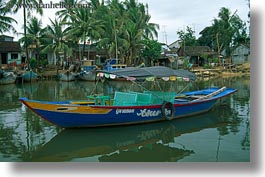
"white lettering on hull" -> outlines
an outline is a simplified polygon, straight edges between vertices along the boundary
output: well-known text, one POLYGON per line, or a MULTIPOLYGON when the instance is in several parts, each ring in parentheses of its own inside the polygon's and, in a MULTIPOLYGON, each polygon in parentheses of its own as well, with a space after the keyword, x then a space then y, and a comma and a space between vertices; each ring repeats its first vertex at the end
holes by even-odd
POLYGON ((161 110, 157 110, 153 111, 153 110, 144 109, 139 111, 141 112, 136 114, 138 115, 136 116, 145 117, 155 117, 159 115, 160 113, 161 115, 161 110))
POLYGON ((127 114, 134 113, 135 110, 133 109, 117 109, 116 111, 116 115, 121 114, 127 114))

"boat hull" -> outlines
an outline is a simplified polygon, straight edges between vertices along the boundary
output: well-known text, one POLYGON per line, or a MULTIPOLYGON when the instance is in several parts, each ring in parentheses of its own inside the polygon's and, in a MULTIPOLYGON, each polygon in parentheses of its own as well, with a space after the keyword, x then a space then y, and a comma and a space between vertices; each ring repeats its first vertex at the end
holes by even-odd
MULTIPOLYGON (((31 106, 33 111, 45 119, 52 123, 61 127, 69 128, 74 127, 92 127, 105 126, 116 125, 135 124, 166 120, 162 115, 161 109, 161 105, 140 107, 133 106, 129 107, 108 107, 104 108, 80 106, 62 107, 62 105, 51 105, 39 103, 34 102, 34 104, 26 102, 26 100, 23 100, 27 106, 31 106), (37 108, 40 107, 46 107, 55 111, 48 110, 37 108), (59 111, 64 109, 73 110, 71 111, 59 111)), ((177 118, 194 115, 208 111, 213 105, 216 101, 211 101, 198 105, 197 104, 184 106, 175 105, 175 118, 177 118)))
POLYGON ((15 83, 16 79, 16 77, 14 73, 10 72, 5 72, 7 73, 4 73, 2 78, 0 78, 0 85, 12 84, 15 83))
POLYGON ((26 72, 22 75, 23 81, 28 82, 32 82, 36 81, 38 76, 35 72, 31 71, 28 71, 26 72))
POLYGON ((67 73, 63 73, 59 74, 59 80, 61 81, 70 82, 75 80, 75 74, 74 74, 70 72, 65 72, 67 73))
POLYGON ((95 81, 96 75, 96 71, 92 70, 91 71, 85 72, 83 72, 78 75, 78 79, 80 80, 87 81, 95 81))
MULTIPOLYGON (((174 107, 167 106, 163 108, 163 104, 140 106, 113 106, 87 105, 75 103, 70 102, 72 101, 58 102, 49 102, 29 100, 26 98, 21 98, 22 103, 44 119, 58 126, 66 128, 83 127, 93 127, 106 126, 121 125, 136 124, 159 121, 168 120, 194 115, 206 112, 210 110, 219 98, 225 97, 237 91, 234 89, 226 89, 226 91, 212 97, 203 100, 187 101, 179 101, 176 99, 172 105, 174 107), (174 115, 171 117, 169 116, 174 115)), ((190 92, 186 95, 195 93, 196 92, 190 92)), ((197 91, 197 93, 201 93, 197 91)))

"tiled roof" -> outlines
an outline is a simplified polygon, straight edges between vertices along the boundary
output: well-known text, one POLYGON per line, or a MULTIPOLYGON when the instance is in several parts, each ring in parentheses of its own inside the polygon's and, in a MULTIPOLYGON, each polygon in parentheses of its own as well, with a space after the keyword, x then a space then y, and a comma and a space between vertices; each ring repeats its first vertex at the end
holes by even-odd
POLYGON ((1 41, 0 44, 0 53, 9 52, 20 52, 21 50, 21 48, 19 42, 3 41, 1 41))

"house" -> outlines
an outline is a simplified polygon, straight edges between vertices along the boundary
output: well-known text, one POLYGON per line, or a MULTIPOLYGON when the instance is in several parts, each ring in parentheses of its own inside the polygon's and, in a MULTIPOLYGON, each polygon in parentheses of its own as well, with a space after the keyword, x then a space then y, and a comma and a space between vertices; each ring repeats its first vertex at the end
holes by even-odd
POLYGON ((232 63, 235 64, 242 64, 248 62, 249 62, 250 52, 250 48, 248 46, 241 44, 240 45, 234 48, 234 51, 233 49, 231 55, 232 59, 232 63))
POLYGON ((181 41, 179 40, 176 41, 168 45, 169 48, 172 49, 179 49, 181 45, 181 41))
POLYGON ((0 35, 0 64, 3 65, 13 64, 18 65, 22 63, 22 60, 21 47, 19 43, 20 42, 17 42, 13 41, 13 37, 4 35, 0 35))
POLYGON ((183 46, 178 49, 177 53, 180 58, 188 58, 190 63, 196 66, 202 66, 209 61, 207 61, 208 58, 212 58, 217 55, 217 53, 212 51, 209 46, 183 46))
POLYGON ((102 50, 98 49, 96 43, 92 44, 86 44, 84 47, 84 44, 79 44, 77 47, 73 48, 73 57, 78 60, 81 60, 82 58, 83 48, 84 50, 83 59, 86 60, 94 60, 96 65, 99 66, 103 66, 104 63, 107 58, 107 51, 102 50))
MULTIPOLYGON (((163 66, 174 68, 179 68, 179 62, 178 58, 177 51, 180 45, 179 41, 175 41, 169 45, 162 43, 161 44, 162 49, 160 58, 157 61, 154 65, 158 65, 163 66)), ((182 63, 181 61, 180 63, 182 63)))

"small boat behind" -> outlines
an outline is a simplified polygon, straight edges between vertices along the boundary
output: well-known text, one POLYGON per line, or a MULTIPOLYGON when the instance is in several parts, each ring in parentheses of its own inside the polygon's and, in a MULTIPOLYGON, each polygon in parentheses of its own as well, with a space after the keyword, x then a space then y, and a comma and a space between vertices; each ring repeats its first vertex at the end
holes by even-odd
POLYGON ((16 79, 16 75, 12 72, 8 72, 1 70, 0 71, 0 85, 12 84, 15 83, 16 79))
POLYGON ((58 77, 60 81, 66 81, 67 82, 74 81, 76 76, 73 72, 69 71, 67 71, 63 73, 60 73, 58 77))
POLYGON ((36 73, 31 70, 30 71, 26 71, 26 72, 22 74, 23 81, 28 82, 32 82, 36 81, 38 76, 37 73, 36 73))
POLYGON ((81 61, 81 71, 77 76, 77 77, 79 80, 88 81, 95 81, 96 75, 96 71, 97 67, 94 63, 96 62, 93 60, 85 60, 81 61))
POLYGON ((105 61, 104 68, 105 71, 114 71, 126 68, 127 66, 126 64, 122 64, 121 60, 117 59, 113 58, 115 59, 108 59, 105 61))

